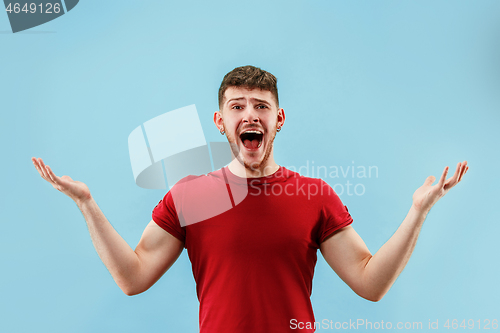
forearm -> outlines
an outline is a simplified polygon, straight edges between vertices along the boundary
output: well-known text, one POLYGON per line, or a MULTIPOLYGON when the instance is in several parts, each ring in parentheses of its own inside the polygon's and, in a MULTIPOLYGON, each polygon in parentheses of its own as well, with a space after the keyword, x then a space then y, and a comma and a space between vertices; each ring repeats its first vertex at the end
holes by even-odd
POLYGON ((93 244, 100 258, 111 274, 117 284, 126 294, 130 294, 136 278, 139 276, 140 261, 136 253, 117 232, 108 221, 94 199, 91 196, 90 199, 77 203, 86 221, 93 244))
POLYGON ((446 180, 448 166, 444 170, 437 185, 431 185, 436 179, 433 175, 427 178, 422 186, 415 191, 412 198, 413 202, 408 214, 395 233, 379 250, 376 254, 372 255, 361 238, 351 226, 345 227, 336 232, 319 245, 326 260, 342 279, 360 296, 373 301, 378 301, 386 294, 406 265, 415 247, 421 228, 428 213, 433 205, 461 180, 468 168, 466 162, 457 164, 457 170, 451 179, 446 180))
POLYGON ((364 285, 369 299, 376 300, 380 300, 390 288, 406 265, 414 249, 422 226, 428 212, 418 212, 413 205, 406 217, 400 226, 391 238, 372 256, 368 259, 363 272, 364 285))

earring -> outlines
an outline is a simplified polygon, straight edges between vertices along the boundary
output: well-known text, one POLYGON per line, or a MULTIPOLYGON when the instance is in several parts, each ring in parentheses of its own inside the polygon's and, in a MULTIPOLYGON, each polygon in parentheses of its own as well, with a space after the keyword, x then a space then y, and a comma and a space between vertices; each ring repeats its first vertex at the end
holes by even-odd
POLYGON ((282 127, 278 127, 277 130, 277 132, 280 132, 281 128, 282 127))
POLYGON ((223 128, 220 132, 221 135, 224 135, 225 132, 223 128))

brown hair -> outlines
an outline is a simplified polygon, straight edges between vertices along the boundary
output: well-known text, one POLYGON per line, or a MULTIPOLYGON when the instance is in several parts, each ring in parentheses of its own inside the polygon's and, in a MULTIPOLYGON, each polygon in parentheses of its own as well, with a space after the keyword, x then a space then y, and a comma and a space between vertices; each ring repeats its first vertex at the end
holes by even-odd
POLYGON ((274 97, 277 105, 279 105, 277 85, 277 79, 273 74, 256 67, 248 65, 248 66, 237 67, 225 75, 220 86, 218 96, 219 107, 222 111, 222 107, 225 91, 230 87, 241 87, 249 89, 258 89, 270 91, 274 97))

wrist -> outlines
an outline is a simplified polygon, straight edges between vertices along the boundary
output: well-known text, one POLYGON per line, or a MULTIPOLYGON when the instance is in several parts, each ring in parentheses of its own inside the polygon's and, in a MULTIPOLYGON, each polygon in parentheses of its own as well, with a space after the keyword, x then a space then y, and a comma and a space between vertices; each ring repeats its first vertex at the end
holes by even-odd
POLYGON ((80 209, 84 206, 91 202, 93 199, 92 195, 89 192, 89 194, 81 198, 75 198, 74 200, 77 205, 80 209))
POLYGON ((412 205, 410 209, 410 212, 413 212, 414 214, 423 216, 425 218, 429 212, 431 207, 427 208, 420 206, 415 205, 415 203, 412 203, 412 205))

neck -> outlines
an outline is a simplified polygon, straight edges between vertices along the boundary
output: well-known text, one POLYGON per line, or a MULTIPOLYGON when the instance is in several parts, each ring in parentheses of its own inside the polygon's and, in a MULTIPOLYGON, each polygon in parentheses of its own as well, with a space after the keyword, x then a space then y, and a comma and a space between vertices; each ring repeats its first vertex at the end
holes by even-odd
POLYGON ((255 178, 268 176, 273 174, 279 169, 279 165, 275 163, 274 158, 273 160, 271 156, 266 163, 258 168, 254 169, 245 167, 239 160, 235 158, 228 166, 229 170, 235 175, 242 178, 255 178))

